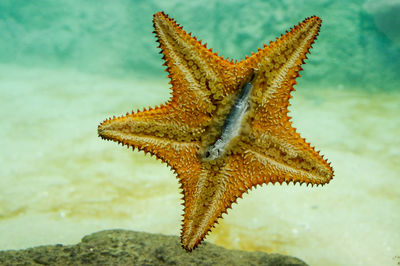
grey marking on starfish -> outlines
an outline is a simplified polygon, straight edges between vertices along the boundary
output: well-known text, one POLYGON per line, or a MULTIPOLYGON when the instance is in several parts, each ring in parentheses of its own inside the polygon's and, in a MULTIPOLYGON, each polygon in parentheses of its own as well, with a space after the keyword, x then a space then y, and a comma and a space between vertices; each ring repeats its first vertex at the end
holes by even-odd
POLYGON ((250 81, 242 89, 240 94, 233 105, 224 123, 221 136, 211 145, 207 149, 204 155, 204 159, 209 160, 214 160, 218 158, 223 155, 225 151, 227 146, 232 139, 238 135, 241 128, 243 119, 246 113, 249 109, 249 99, 250 93, 253 87, 250 81))

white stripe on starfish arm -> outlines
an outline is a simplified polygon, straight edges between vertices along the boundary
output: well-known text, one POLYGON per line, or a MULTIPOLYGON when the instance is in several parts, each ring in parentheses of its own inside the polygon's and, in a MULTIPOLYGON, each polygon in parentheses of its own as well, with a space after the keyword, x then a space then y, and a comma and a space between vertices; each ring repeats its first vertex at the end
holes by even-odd
MULTIPOLYGON (((202 87, 196 79, 192 70, 189 69, 185 59, 182 58, 183 54, 176 54, 176 50, 173 46, 173 42, 179 42, 180 45, 184 44, 189 51, 190 47, 182 40, 180 35, 174 31, 170 30, 170 32, 173 32, 174 36, 170 36, 166 34, 163 28, 156 22, 155 26, 160 39, 168 50, 169 54, 169 60, 172 60, 172 62, 168 62, 176 68, 180 70, 183 76, 188 83, 191 90, 195 91, 197 97, 208 103, 206 104, 212 104, 208 97, 204 88, 202 90, 202 87)), ((204 70, 208 75, 212 76, 211 73, 214 73, 206 68, 206 64, 204 64, 205 69, 204 70)), ((163 27, 172 27, 163 20, 164 24, 163 27)), ((190 50, 193 51, 193 49, 190 50)))
MULTIPOLYGON (((272 81, 272 86, 265 91, 263 96, 262 107, 268 107, 268 100, 274 97, 273 95, 275 94, 282 84, 283 81, 291 68, 295 67, 298 59, 304 54, 304 50, 307 45, 311 40, 315 38, 316 31, 319 25, 315 25, 313 29, 308 31, 308 33, 301 43, 291 55, 289 59, 284 63, 277 74, 272 81)), ((260 66, 266 63, 264 62, 271 60, 266 56, 265 59, 259 63, 259 67, 260 66)), ((303 31, 299 31, 296 35, 300 35, 303 31)))
MULTIPOLYGON (((162 21, 164 27, 168 28, 168 33, 172 34, 171 38, 179 46, 181 51, 186 52, 186 55, 190 58, 186 58, 189 60, 193 60, 196 64, 201 70, 201 72, 205 74, 208 79, 212 81, 216 81, 219 79, 215 70, 211 67, 207 60, 202 59, 204 56, 208 56, 215 60, 219 61, 223 60, 217 56, 213 53, 204 47, 196 40, 182 29, 182 32, 192 40, 195 42, 184 40, 179 32, 173 29, 173 26, 168 22, 170 21, 162 21), (200 49, 192 49, 196 44, 200 49)), ((160 25, 156 25, 157 29, 162 30, 160 25)), ((164 42, 167 42, 167 39, 163 39, 164 42)), ((163 33, 164 38, 167 36, 163 33)))
MULTIPOLYGON (((250 150, 246 150, 244 155, 245 159, 251 161, 255 159, 263 165, 267 169, 272 170, 272 173, 278 176, 282 177, 282 173, 288 173, 292 178, 299 177, 295 179, 301 180, 305 180, 306 183, 319 184, 323 184, 329 181, 331 177, 329 170, 319 164, 315 164, 317 169, 320 174, 319 175, 313 174, 305 170, 292 167, 289 165, 281 163, 269 157, 254 151, 250 150)), ((289 181, 295 181, 294 179, 289 181)))
POLYGON ((195 197, 194 201, 186 204, 193 204, 190 209, 184 210, 188 212, 187 215, 185 230, 183 235, 184 243, 188 249, 192 249, 196 243, 201 241, 202 239, 216 222, 219 217, 226 208, 225 202, 220 200, 225 199, 226 188, 228 184, 228 181, 231 177, 231 171, 224 168, 218 175, 214 177, 214 183, 210 184, 209 173, 209 169, 203 168, 196 185, 195 197), (210 189, 214 192, 211 197, 207 197, 206 199, 199 201, 199 199, 205 195, 210 189), (209 185, 215 185, 211 188, 209 185), (207 202, 207 204, 203 203, 207 202))

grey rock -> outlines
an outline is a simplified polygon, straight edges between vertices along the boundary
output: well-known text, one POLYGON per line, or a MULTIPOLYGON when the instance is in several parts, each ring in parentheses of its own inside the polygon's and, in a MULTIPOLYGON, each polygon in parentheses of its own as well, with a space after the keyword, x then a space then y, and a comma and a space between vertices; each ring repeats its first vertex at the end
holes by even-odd
POLYGON ((169 236, 122 230, 109 230, 95 233, 84 237, 81 242, 75 245, 66 246, 61 244, 50 246, 42 246, 21 250, 0 251, 0 265, 307 265, 302 261, 293 257, 277 254, 270 254, 262 252, 252 252, 236 250, 231 250, 212 244, 205 242, 192 252, 185 251, 180 245, 180 239, 176 236, 169 236))

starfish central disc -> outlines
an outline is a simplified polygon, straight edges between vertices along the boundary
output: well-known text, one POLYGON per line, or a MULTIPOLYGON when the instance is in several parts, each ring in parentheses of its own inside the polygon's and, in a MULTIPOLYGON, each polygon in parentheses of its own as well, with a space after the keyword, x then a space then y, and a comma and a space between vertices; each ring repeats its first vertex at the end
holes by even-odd
MULTIPOLYGON (((207 147, 205 152, 203 155, 203 159, 206 161, 215 160, 219 158, 227 152, 226 150, 228 146, 232 147, 231 143, 233 138, 238 137, 245 126, 243 121, 246 113, 248 112, 250 104, 249 102, 249 98, 252 87, 252 83, 247 83, 240 91, 240 92, 236 99, 232 103, 230 110, 225 119, 221 118, 216 120, 217 124, 214 129, 216 128, 215 132, 220 132, 219 138, 212 144, 207 147), (224 121, 222 128, 219 131, 220 125, 219 121, 224 121)), ((207 132, 205 134, 207 137, 207 132)), ((228 104, 225 106, 229 106, 228 104)))

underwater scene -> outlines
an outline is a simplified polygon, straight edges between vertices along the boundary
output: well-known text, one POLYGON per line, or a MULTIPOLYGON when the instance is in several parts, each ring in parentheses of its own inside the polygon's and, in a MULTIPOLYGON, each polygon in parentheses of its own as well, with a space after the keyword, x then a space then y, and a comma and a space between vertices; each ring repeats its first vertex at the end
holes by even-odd
POLYGON ((170 100, 172 87, 153 28, 153 14, 162 11, 219 55, 234 62, 244 60, 307 18, 317 16, 323 20, 320 31, 296 80, 288 108, 293 127, 329 162, 334 172, 333 179, 324 185, 267 183, 249 190, 218 221, 204 240, 229 249, 283 254, 296 257, 311 265, 400 265, 400 18, 400 0, 331 0, 313 1, 309 0, 199 1, 140 1, 136 0, 58 1, 51 0, 23 1, 0 0, 0 150, 0 250, 23 249, 42 245, 75 244, 88 234, 107 229, 121 229, 180 236, 184 211, 181 185, 172 169, 152 155, 98 137, 98 127, 105 119, 161 105, 170 100))

